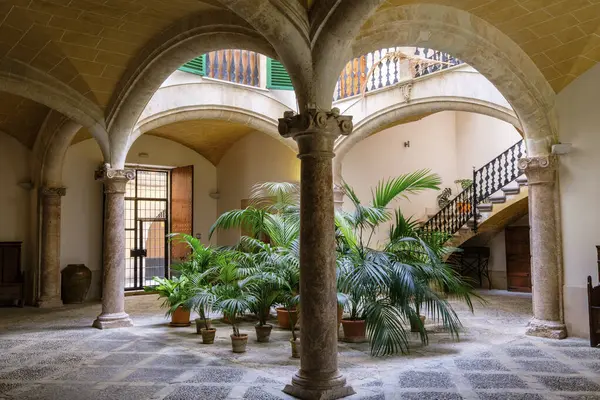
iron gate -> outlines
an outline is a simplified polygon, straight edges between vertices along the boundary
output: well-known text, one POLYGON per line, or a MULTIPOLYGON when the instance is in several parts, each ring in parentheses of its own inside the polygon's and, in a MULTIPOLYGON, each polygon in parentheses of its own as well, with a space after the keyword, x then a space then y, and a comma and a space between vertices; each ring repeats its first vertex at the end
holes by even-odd
POLYGON ((156 276, 163 277, 168 276, 168 241, 167 236, 169 201, 169 171, 144 169, 135 169, 135 179, 128 182, 125 197, 125 224, 126 246, 125 290, 139 290, 148 285, 152 284, 152 278, 156 276))

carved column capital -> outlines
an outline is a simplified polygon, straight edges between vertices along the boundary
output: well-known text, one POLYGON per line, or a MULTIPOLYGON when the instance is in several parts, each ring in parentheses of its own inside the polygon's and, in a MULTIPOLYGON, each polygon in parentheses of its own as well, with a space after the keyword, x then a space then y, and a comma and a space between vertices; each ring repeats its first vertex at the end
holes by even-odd
POLYGON ((335 108, 330 111, 324 111, 311 108, 300 114, 296 114, 292 111, 285 112, 284 117, 279 119, 278 131, 283 137, 292 138, 298 143, 299 149, 299 156, 318 156, 333 157, 333 145, 336 138, 340 135, 349 135, 353 130, 352 116, 346 116, 340 115, 339 109, 335 108))
POLYGON ((45 187, 45 186, 40 188, 40 195, 43 197, 61 197, 66 195, 66 188, 64 187, 45 187))
POLYGON ((546 155, 548 156, 530 157, 523 158, 518 161, 518 168, 525 173, 528 179, 528 185, 547 184, 553 184, 555 181, 555 177, 558 166, 558 157, 554 155, 546 155))
POLYGON ((108 164, 104 164, 99 170, 95 171, 95 179, 103 182, 105 186, 104 193, 125 193, 127 182, 135 178, 135 171, 130 169, 112 169, 108 164))

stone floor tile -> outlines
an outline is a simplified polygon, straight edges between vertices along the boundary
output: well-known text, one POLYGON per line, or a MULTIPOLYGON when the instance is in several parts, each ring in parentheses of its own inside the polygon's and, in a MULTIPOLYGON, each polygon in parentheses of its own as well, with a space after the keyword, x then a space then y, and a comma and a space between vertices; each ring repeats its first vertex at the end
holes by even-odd
POLYGON ((162 386, 153 385, 151 386, 138 386, 130 385, 126 386, 120 385, 114 385, 98 390, 94 393, 92 399, 97 400, 148 400, 157 392, 162 389, 162 386))
POLYGON ((27 367, 19 368, 10 372, 7 372, 0 375, 0 380, 30 381, 34 381, 38 380, 45 379, 49 376, 59 371, 59 367, 55 366, 33 366, 27 367))
POLYGON ((562 353, 571 358, 582 360, 592 360, 596 361, 600 360, 600 348, 594 348, 588 347, 590 348, 579 348, 575 349, 571 348, 567 349, 561 349, 562 353))
POLYGON ((188 383, 215 383, 236 382, 241 380, 245 372, 245 371, 241 369, 229 368, 221 368, 214 367, 208 368, 202 370, 193 377, 185 381, 188 383))
POLYGON ((0 353, 0 367, 6 366, 10 366, 30 364, 37 364, 41 362, 42 358, 38 352, 32 353, 14 352, 16 353, 0 353))
POLYGON ((565 400, 600 400, 600 395, 593 395, 588 394, 584 395, 566 395, 560 396, 560 399, 565 400))
POLYGON ((543 360, 517 360, 516 363, 520 365, 522 369, 531 372, 551 373, 572 374, 576 372, 567 365, 563 363, 557 361, 543 360))
POLYGON ((492 374, 472 373, 470 374, 465 374, 465 376, 469 381, 471 385, 476 389, 498 389, 521 388, 527 388, 527 384, 517 375, 503 374, 492 374))
POLYGON ((600 393, 600 385, 593 382, 588 379, 580 377, 543 376, 537 376, 535 377, 547 387, 555 391, 570 391, 568 392, 585 391, 596 392, 600 393))
POLYGON ((176 378, 186 372, 181 370, 176 369, 154 368, 138 368, 130 374, 123 378, 122 380, 128 382, 147 382, 168 383, 172 381, 176 378))
POLYGON ((510 347, 505 349, 506 353, 512 357, 517 358, 553 358, 552 356, 538 348, 526 347, 510 347))
POLYGON ((230 387, 222 386, 193 386, 186 385, 177 387, 177 389, 162 400, 187 400, 191 399, 200 400, 222 400, 227 398, 227 396, 231 389, 230 387))
POLYGON ((14 348, 18 346, 26 345, 31 343, 30 341, 13 339, 4 339, 0 338, 0 350, 5 350, 9 351, 14 348))
POLYGON ((509 393, 505 392, 497 393, 481 392, 477 392, 480 400, 545 400, 545 397, 539 394, 533 393, 509 393))
POLYGON ((77 344, 76 348, 86 351, 114 351, 128 343, 128 341, 104 340, 90 340, 92 339, 77 344))
POLYGON ((50 354, 39 362, 41 363, 39 364, 48 365, 73 366, 88 362, 91 362, 96 355, 95 353, 85 352, 78 353, 72 352, 65 352, 61 353, 50 354))
POLYGON ((87 400, 92 399, 94 394, 92 391, 90 386, 78 384, 79 385, 49 384, 45 384, 41 385, 32 386, 29 390, 19 393, 19 396, 14 396, 20 400, 87 400))
POLYGON ((57 380, 67 381, 90 382, 95 382, 110 381, 122 373, 120 367, 103 367, 85 366, 81 366, 70 370, 56 376, 57 380))
POLYGON ((189 354, 177 355, 160 355, 156 358, 151 360, 146 364, 149 366, 171 367, 175 368, 188 367, 201 366, 205 364, 206 360, 198 356, 189 354))
POLYGON ((500 362, 495 360, 479 359, 460 359, 455 361, 455 363, 459 369, 468 371, 472 370, 489 371, 509 371, 509 369, 500 362))
POLYGON ((100 365, 131 366, 136 365, 152 356, 150 354, 130 353, 110 353, 107 357, 97 360, 96 360, 91 364, 96 365, 100 365))
POLYGON ((264 390, 259 386, 253 386, 248 388, 243 397, 244 399, 251 400, 281 400, 282 397, 274 395, 264 390))
POLYGON ((452 382, 449 374, 440 372, 432 372, 410 371, 400 375, 398 380, 399 384, 398 387, 413 388, 451 388, 455 385, 452 382))
POLYGON ((0 381, 0 395, 7 393, 13 390, 22 386, 22 384, 8 383, 1 383, 0 381))
POLYGON ((147 352, 154 353, 158 352, 167 348, 168 346, 159 342, 139 340, 117 350, 115 351, 120 352, 147 352))
POLYGON ((416 393, 415 392, 395 393, 394 399, 409 400, 462 400, 463 398, 460 394, 453 392, 429 392, 425 391, 416 393))

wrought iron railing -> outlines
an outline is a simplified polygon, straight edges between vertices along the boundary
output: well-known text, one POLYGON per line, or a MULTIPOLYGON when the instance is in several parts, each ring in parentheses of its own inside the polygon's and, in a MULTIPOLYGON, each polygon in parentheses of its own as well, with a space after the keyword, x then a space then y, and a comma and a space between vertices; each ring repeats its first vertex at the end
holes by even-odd
POLYGON ((448 54, 434 50, 423 48, 414 48, 411 54, 407 54, 406 48, 392 47, 374 51, 353 59, 347 63, 339 77, 335 88, 333 100, 335 101, 396 84, 403 81, 422 76, 458 65, 463 62, 448 54), (408 61, 404 56, 409 56, 408 61))
POLYGON ((473 182, 442 208, 422 226, 422 230, 427 233, 440 232, 452 235, 470 222, 472 231, 477 231, 477 205, 502 188, 517 178, 520 174, 517 161, 526 155, 526 147, 523 139, 479 169, 473 171, 473 182))
POLYGON ((256 52, 244 50, 227 49, 229 50, 221 50, 210 52, 205 55, 205 76, 216 79, 242 84, 258 87, 260 84, 259 56, 256 52))

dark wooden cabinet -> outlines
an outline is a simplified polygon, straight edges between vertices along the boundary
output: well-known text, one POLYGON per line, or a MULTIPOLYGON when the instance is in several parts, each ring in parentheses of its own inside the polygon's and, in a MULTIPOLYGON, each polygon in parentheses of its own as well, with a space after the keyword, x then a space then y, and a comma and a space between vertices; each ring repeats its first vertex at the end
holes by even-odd
POLYGON ((24 298, 24 284, 23 275, 21 269, 21 248, 22 242, 0 242, 0 305, 16 305, 23 306, 24 298))

